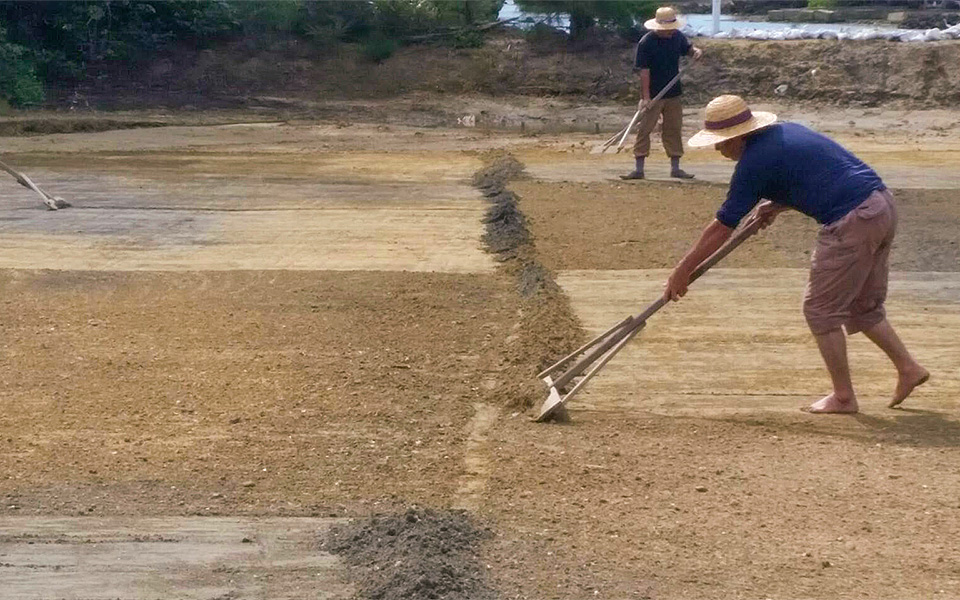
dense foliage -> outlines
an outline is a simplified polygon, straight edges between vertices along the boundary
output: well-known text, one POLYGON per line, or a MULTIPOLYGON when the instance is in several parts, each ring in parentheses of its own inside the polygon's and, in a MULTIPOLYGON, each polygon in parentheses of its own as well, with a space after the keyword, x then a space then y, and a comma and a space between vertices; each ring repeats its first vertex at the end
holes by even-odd
POLYGON ((448 38, 455 44, 479 45, 483 38, 469 28, 475 24, 495 20, 504 0, 342 0, 336 1, 278 0, 56 0, 44 1, 0 0, 0 98, 17 107, 43 102, 43 82, 79 80, 87 74, 89 66, 107 61, 137 61, 170 44, 191 44, 201 48, 242 36, 262 38, 275 34, 301 36, 320 46, 353 41, 364 45, 364 53, 374 60, 384 60, 400 44, 420 40, 448 38))
POLYGON ((653 16, 659 4, 658 0, 515 0, 517 6, 527 12, 554 15, 565 15, 569 18, 571 39, 576 39, 581 37, 585 31, 597 24, 612 25, 624 27, 632 26, 635 20, 645 19, 653 16))

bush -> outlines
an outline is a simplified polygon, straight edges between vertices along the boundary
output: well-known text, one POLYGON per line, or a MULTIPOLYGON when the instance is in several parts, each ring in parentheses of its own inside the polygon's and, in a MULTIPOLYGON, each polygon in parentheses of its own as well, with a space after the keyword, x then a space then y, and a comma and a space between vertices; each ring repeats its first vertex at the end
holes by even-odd
POLYGON ((376 63, 380 63, 393 55, 397 48, 397 42, 382 35, 374 35, 362 43, 362 53, 364 57, 376 63))
POLYGON ((4 30, 0 29, 0 97, 7 101, 12 106, 17 108, 41 104, 45 97, 43 85, 37 75, 36 68, 28 50, 22 46, 5 42, 4 30))
POLYGON ((836 8, 837 4, 837 0, 808 0, 808 5, 806 6, 810 9, 832 9, 836 8))
POLYGON ((453 47, 458 49, 471 48, 479 48, 483 46, 484 42, 484 37, 482 33, 474 30, 466 30, 455 33, 450 42, 453 47))

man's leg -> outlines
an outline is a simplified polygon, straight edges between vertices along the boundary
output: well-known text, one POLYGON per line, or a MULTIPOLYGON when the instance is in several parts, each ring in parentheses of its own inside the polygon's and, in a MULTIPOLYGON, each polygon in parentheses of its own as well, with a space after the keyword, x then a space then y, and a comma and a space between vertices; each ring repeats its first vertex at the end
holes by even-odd
POLYGON ((812 258, 811 270, 803 305, 803 311, 809 327, 815 338, 833 385, 833 392, 810 406, 807 411, 818 413, 848 413, 857 412, 858 408, 851 380, 846 350, 845 333, 841 327, 849 322, 852 313, 851 306, 860 294, 872 264, 872 259, 869 247, 852 235, 857 232, 849 229, 849 220, 853 218, 850 214, 834 225, 820 229, 812 258))
POLYGON ((633 148, 633 152, 635 160, 635 170, 626 175, 622 175, 621 179, 627 180, 636 179, 644 179, 644 165, 645 157, 649 155, 650 145, 650 136, 658 120, 663 105, 663 101, 658 101, 657 103, 649 107, 641 118, 637 126, 638 127, 636 139, 633 148))
POLYGON ((897 406, 905 400, 915 388, 927 381, 930 376, 929 372, 918 363, 910 354, 901 340, 887 320, 883 319, 882 321, 870 328, 863 331, 866 336, 885 352, 894 364, 898 373, 898 381, 894 395, 888 405, 892 408, 897 406))
POLYGON ((907 398, 914 388, 926 382, 930 375, 910 354, 901 340, 887 320, 884 305, 887 293, 889 269, 889 257, 896 230, 897 217, 892 194, 888 191, 873 193, 857 210, 859 214, 863 212, 876 231, 885 233, 881 239, 872 240, 877 249, 874 255, 874 261, 860 293, 852 305, 852 315, 847 327, 849 333, 861 331, 888 355, 898 372, 898 382, 893 396, 888 406, 892 408, 897 406, 907 398))
POLYGON ((663 122, 661 135, 664 148, 671 161, 671 177, 683 179, 690 179, 694 176, 680 169, 680 159, 684 154, 682 139, 682 99, 678 96, 664 100, 663 115, 663 122))
POLYGON ((846 348, 845 334, 842 329, 835 329, 828 332, 815 335, 816 342, 831 378, 833 387, 833 392, 810 406, 807 410, 814 413, 855 413, 859 410, 852 384, 846 348))

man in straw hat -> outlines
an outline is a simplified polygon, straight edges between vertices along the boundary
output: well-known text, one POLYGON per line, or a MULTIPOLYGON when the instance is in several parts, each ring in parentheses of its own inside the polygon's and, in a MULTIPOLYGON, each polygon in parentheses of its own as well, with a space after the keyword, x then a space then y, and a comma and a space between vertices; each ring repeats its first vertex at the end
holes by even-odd
POLYGON ((680 168, 680 159, 683 154, 681 134, 682 123, 681 84, 679 80, 654 104, 649 106, 651 99, 661 92, 679 73, 679 60, 681 56, 690 55, 696 60, 702 56, 702 51, 692 45, 685 35, 678 30, 685 24, 672 7, 661 7, 656 12, 656 17, 645 22, 645 28, 651 30, 638 42, 635 61, 635 70, 639 70, 641 85, 641 98, 638 109, 647 109, 640 121, 634 146, 635 170, 620 177, 625 180, 644 179, 644 162, 650 151, 650 135, 662 114, 663 120, 661 135, 663 146, 671 161, 671 177, 689 179, 694 177, 680 168))
POLYGON ((930 375, 910 354, 885 317, 884 303, 887 290, 889 254, 898 218, 892 196, 876 173, 851 153, 830 139, 799 124, 777 122, 776 114, 751 111, 745 101, 738 96, 726 95, 713 99, 706 108, 704 128, 688 142, 691 147, 713 146, 724 156, 737 162, 726 200, 700 238, 672 272, 665 286, 665 298, 676 300, 685 295, 691 273, 699 263, 723 245, 739 222, 764 198, 757 211, 766 228, 780 212, 791 208, 816 219, 822 226, 817 239, 803 305, 804 314, 831 377, 834 391, 806 409, 816 413, 855 413, 858 409, 847 361, 845 335, 861 331, 887 354, 898 371, 898 382, 889 406, 897 406, 918 386, 926 382, 930 375))

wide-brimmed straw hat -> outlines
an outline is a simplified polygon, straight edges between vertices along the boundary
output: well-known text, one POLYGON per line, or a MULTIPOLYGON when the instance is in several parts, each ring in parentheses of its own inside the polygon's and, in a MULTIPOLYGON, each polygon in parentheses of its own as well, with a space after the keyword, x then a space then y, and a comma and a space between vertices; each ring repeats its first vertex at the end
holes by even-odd
POLYGON ((753 132, 768 126, 776 122, 777 116, 770 112, 751 111, 748 105, 740 96, 732 95, 723 95, 714 99, 706 106, 705 113, 704 128, 692 137, 688 142, 689 147, 706 147, 753 132))
POLYGON ((677 15, 676 11, 671 7, 661 7, 656 10, 655 18, 648 20, 644 23, 644 27, 648 30, 674 30, 682 28, 685 24, 685 20, 677 15))

